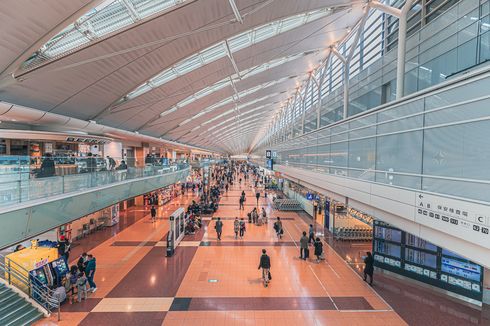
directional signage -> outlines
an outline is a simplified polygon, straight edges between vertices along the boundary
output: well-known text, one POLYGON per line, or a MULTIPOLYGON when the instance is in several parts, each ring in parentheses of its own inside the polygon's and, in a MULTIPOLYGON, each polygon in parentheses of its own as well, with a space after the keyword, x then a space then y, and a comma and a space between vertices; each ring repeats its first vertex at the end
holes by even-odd
POLYGON ((415 218, 417 222, 424 224, 441 231, 467 240, 476 243, 490 249, 490 237, 489 233, 490 227, 490 207, 485 205, 478 204, 437 196, 420 193, 416 193, 416 211, 415 218))

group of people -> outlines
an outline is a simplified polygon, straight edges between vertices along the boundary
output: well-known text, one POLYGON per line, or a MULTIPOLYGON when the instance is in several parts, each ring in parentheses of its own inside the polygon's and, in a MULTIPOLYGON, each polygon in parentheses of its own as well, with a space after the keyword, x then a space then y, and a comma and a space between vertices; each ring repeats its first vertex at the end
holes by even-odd
POLYGON ((323 244, 320 238, 314 236, 313 226, 310 224, 309 236, 307 238, 307 232, 303 231, 302 237, 300 239, 300 259, 307 260, 309 257, 309 245, 312 245, 314 248, 314 254, 316 258, 317 263, 324 259, 323 254, 323 244))
POLYGON ((63 287, 58 287, 55 292, 58 296, 61 303, 67 299, 71 302, 75 301, 80 302, 85 299, 86 299, 89 292, 94 293, 97 289, 94 279, 96 268, 96 259, 92 254, 82 253, 78 260, 76 265, 71 266, 63 281, 63 287))
POLYGON ((264 207, 262 207, 259 214, 259 210, 256 209, 258 208, 253 208, 253 210, 247 214, 249 224, 250 222, 259 226, 263 225, 264 223, 268 223, 268 220, 266 211, 264 207))

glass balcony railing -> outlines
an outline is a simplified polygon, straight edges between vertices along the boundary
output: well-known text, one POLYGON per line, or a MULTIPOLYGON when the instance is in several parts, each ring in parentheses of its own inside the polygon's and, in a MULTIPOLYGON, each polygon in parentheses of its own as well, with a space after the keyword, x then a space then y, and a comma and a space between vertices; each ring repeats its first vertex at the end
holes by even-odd
POLYGON ((0 207, 4 207, 9 205, 87 189, 133 179, 160 175, 186 169, 189 165, 183 161, 169 163, 167 159, 153 158, 127 158, 79 157, 46 157, 8 156, 0 156, 0 207))

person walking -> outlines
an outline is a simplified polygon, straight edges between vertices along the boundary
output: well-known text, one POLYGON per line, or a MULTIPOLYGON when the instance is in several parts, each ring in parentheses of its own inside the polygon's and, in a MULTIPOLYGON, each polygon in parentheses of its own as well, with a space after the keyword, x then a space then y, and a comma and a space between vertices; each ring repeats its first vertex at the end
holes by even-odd
POLYGON ((268 287, 268 285, 271 279, 270 269, 271 267, 270 257, 266 254, 266 249, 262 249, 262 256, 261 254, 258 270, 262 269, 262 277, 264 284, 265 287, 268 287))
POLYGON ((268 223, 267 214, 264 207, 262 207, 262 216, 264 223, 268 223))
POLYGON ((274 224, 274 229, 276 232, 277 237, 280 239, 282 239, 282 236, 284 232, 283 230, 282 221, 281 222, 280 217, 277 217, 277 219, 275 223, 274 224))
POLYGON ((90 287, 89 291, 93 292, 92 293, 96 292, 97 288, 95 283, 94 281, 94 277, 96 270, 96 261, 95 257, 91 254, 89 254, 87 264, 85 269, 85 273, 87 277, 87 281, 88 281, 90 287))
POLYGON ((257 211, 255 207, 252 211, 252 221, 254 224, 258 224, 257 223, 258 216, 257 211))
POLYGON ((245 199, 242 195, 239 200, 239 209, 244 210, 244 203, 245 199))
POLYGON ((238 239, 238 236, 240 232, 240 220, 239 222, 238 217, 236 217, 234 221, 234 225, 235 239, 238 239))
POLYGON ((302 237, 300 239, 300 257, 298 258, 305 260, 309 257, 308 240, 306 231, 303 231, 302 237))
POLYGON ((243 239, 245 231, 246 231, 246 224, 242 217, 239 224, 239 232, 240 232, 239 234, 241 239, 243 239))
POLYGON ((309 230, 308 234, 309 232, 308 244, 310 244, 314 245, 315 239, 314 229, 312 224, 309 225, 309 230))
POLYGON ((321 257, 323 253, 323 245, 319 237, 318 236, 314 242, 314 253, 317 258, 317 262, 318 264, 321 260, 321 257))
POLYGON ((215 229, 217 233, 217 236, 218 240, 221 240, 222 230, 223 226, 223 222, 221 220, 219 216, 215 224, 215 229))
POLYGON ((367 281, 367 276, 369 276, 369 285, 373 286, 372 285, 373 281, 374 263, 374 259, 371 253, 372 252, 367 252, 367 256, 364 259, 365 266, 364 269, 364 281, 367 281))
POLYGON ((156 222, 156 213, 157 213, 156 209, 154 205, 153 204, 150 211, 151 215, 151 220, 152 222, 156 222))

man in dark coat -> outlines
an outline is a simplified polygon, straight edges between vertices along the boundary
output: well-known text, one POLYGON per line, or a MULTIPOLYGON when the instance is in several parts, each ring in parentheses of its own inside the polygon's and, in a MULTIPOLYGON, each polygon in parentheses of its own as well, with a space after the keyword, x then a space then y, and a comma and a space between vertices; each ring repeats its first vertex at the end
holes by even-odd
POLYGON ((42 161, 38 177, 50 177, 55 175, 55 163, 50 153, 47 153, 44 160, 42 161))
POLYGON ((374 263, 374 259, 371 253, 372 252, 367 252, 367 256, 364 259, 365 266, 364 269, 364 281, 368 280, 367 279, 367 275, 370 278, 369 285, 372 285, 373 281, 374 263))

